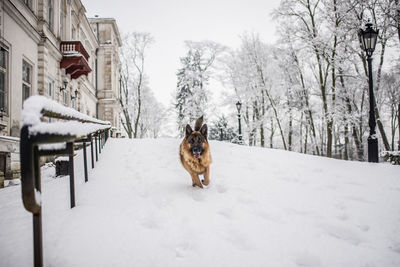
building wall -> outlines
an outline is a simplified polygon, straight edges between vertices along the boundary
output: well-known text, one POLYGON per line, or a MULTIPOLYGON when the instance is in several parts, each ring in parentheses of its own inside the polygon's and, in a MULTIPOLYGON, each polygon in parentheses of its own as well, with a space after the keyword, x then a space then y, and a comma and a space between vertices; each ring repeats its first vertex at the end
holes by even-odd
MULTIPOLYGON (((37 93, 38 54, 37 47, 40 37, 36 31, 31 32, 30 25, 24 21, 22 15, 13 8, 10 2, 4 1, 2 13, 2 23, 1 41, 8 49, 8 62, 7 85, 8 89, 7 96, 7 108, 0 121, 5 126, 0 135, 12 136, 19 137, 19 123, 21 115, 22 105, 23 101, 22 96, 22 66, 24 61, 31 65, 32 69, 31 82, 31 93, 37 93)), ((25 14, 29 14, 27 9, 23 9, 25 14)))
POLYGON ((98 90, 97 94, 98 98, 99 119, 110 121, 117 131, 121 130, 120 120, 119 89, 119 75, 120 63, 118 49, 122 44, 120 35, 115 20, 110 18, 90 18, 89 20, 93 30, 99 37, 98 64, 98 90))
POLYGON ((58 102, 91 116, 110 121, 113 125, 119 129, 119 113, 118 80, 119 67, 118 48, 121 44, 117 26, 114 19, 98 19, 100 42, 97 38, 97 32, 93 28, 93 24, 85 15, 86 11, 80 0, 53 0, 51 9, 48 0, 31 0, 31 5, 27 6, 22 0, 4 0, 0 6, 0 44, 8 51, 6 106, 6 110, 0 113, 0 185, 1 188, 5 178, 11 179, 19 176, 19 141, 21 112, 23 103, 22 77, 23 62, 28 63, 31 68, 31 86, 29 90, 29 95, 40 94, 53 99, 58 102), (64 55, 60 48, 62 41, 80 41, 89 56, 88 65, 92 71, 73 80, 65 69, 59 68, 64 55), (98 72, 96 76, 96 58, 98 65, 98 72), (7 165, 7 170, 1 170, 3 165, 7 165), (65 89, 64 82, 68 82, 65 89), (51 19, 48 14, 53 14, 51 19))
POLYGON ((4 179, 9 179, 18 178, 20 174, 19 151, 20 120, 23 103, 22 92, 22 77, 23 61, 31 67, 30 84, 30 94, 38 94, 38 81, 37 77, 38 73, 38 45, 41 39, 39 33, 32 27, 36 25, 36 15, 20 1, 3 1, 0 10, 1 22, 0 33, 0 42, 3 48, 7 49, 6 76, 6 108, 4 112, 0 112, 0 161, 2 161, 0 172, 0 188, 4 183, 4 179))

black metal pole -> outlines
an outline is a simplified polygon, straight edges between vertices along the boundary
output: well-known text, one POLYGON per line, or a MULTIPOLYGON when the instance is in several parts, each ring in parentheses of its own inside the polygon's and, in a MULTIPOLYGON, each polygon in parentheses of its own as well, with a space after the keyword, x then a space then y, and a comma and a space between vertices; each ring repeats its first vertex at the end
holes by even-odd
POLYGON ((83 142, 83 152, 84 168, 85 182, 89 181, 88 180, 88 177, 87 162, 86 144, 86 142, 83 142))
POLYGON ((93 170, 94 167, 94 153, 93 144, 92 135, 90 135, 89 138, 90 138, 91 154, 91 164, 93 170))
POLYGON ((67 148, 70 154, 69 155, 69 167, 70 185, 70 200, 71 208, 75 207, 75 198, 74 179, 74 163, 73 156, 74 152, 73 147, 73 142, 68 142, 67 144, 67 148))
POLYGON ((375 101, 374 98, 373 85, 372 64, 372 56, 367 56, 368 65, 369 83, 369 99, 370 103, 369 120, 369 126, 370 130, 368 140, 368 161, 371 162, 377 162, 379 161, 378 154, 378 141, 375 129, 376 125, 375 114, 375 109, 374 105, 375 101))
POLYGON ((97 132, 95 135, 95 150, 96 154, 95 152, 96 157, 96 161, 98 161, 98 151, 97 136, 97 132))
POLYGON ((239 131, 239 141, 242 141, 242 137, 241 126, 241 115, 239 111, 238 113, 238 117, 239 131))
MULTIPOLYGON (((33 226, 34 234, 33 232, 34 246, 34 267, 43 267, 43 252, 42 229, 42 222, 41 205, 39 211, 33 214, 33 226)), ((34 146, 34 169, 35 189, 39 192, 41 192, 41 184, 40 169, 40 165, 38 151, 38 146, 34 146)))
POLYGON ((98 138, 99 146, 99 155, 101 153, 102 145, 102 134, 100 131, 99 136, 99 140, 98 138))
POLYGON ((223 130, 224 129, 220 128, 220 141, 223 141, 223 130))

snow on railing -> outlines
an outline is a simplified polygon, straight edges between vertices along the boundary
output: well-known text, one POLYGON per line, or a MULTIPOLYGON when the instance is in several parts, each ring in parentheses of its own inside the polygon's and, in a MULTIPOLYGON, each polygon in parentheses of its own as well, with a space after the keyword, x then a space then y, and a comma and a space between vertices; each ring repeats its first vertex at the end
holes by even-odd
POLYGON ((22 113, 21 127, 28 125, 30 134, 32 135, 39 134, 47 134, 70 135, 78 137, 87 135, 96 131, 110 128, 111 124, 108 122, 96 119, 53 101, 43 96, 32 96, 24 102, 22 113), (70 121, 54 122, 43 122, 42 117, 49 117, 70 121))
POLYGON ((99 120, 62 105, 42 96, 32 96, 25 101, 22 112, 21 124, 20 147, 22 200, 25 208, 33 214, 34 248, 34 256, 35 266, 43 266, 43 260, 42 243, 41 194, 40 167, 39 160, 41 156, 65 155, 69 157, 70 197, 71 208, 75 207, 74 172, 73 160, 74 152, 74 142, 79 142, 83 143, 84 166, 85 182, 88 182, 86 143, 90 143, 91 150, 92 168, 94 167, 94 157, 93 138, 96 151, 96 162, 98 159, 98 155, 108 138, 108 132, 112 125, 108 122, 99 120), (44 122, 43 117, 53 118, 57 119, 56 121, 44 122))

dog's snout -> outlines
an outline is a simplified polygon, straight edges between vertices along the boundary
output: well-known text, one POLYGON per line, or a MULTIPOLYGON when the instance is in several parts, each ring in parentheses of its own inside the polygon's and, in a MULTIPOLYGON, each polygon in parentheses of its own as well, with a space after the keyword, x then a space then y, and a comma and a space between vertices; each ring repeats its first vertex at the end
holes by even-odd
POLYGON ((201 152, 201 148, 199 147, 194 147, 192 151, 195 153, 200 153, 201 152))

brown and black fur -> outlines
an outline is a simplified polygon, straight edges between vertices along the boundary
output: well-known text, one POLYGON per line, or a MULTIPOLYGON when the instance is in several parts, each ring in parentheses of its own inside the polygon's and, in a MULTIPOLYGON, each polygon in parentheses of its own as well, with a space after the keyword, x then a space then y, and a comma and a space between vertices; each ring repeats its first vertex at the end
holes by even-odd
POLYGON ((195 126, 193 131, 189 124, 186 125, 185 133, 185 137, 180 145, 180 159, 183 166, 189 173, 192 179, 192 186, 198 186, 203 189, 203 185, 209 185, 210 181, 210 165, 212 162, 211 154, 210 153, 210 149, 207 138, 208 131, 207 124, 202 125, 203 123, 203 116, 196 120, 195 126), (200 183, 199 175, 203 175, 204 179, 200 183))

